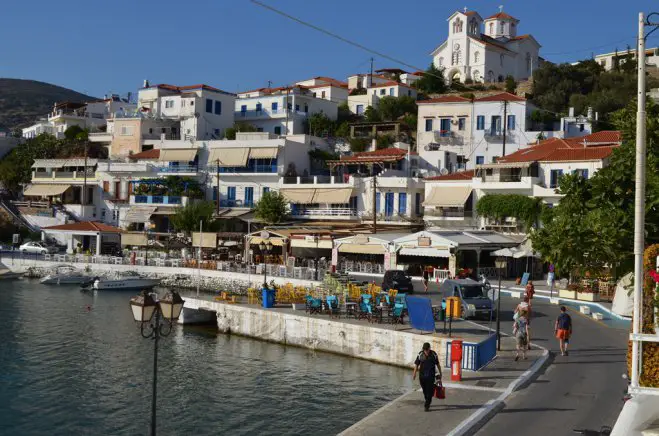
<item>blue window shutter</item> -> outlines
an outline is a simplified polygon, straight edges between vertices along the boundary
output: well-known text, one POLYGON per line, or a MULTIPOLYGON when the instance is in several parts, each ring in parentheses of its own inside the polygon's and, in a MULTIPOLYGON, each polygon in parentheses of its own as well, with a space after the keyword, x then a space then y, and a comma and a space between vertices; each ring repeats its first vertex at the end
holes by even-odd
POLYGON ((241 112, 244 113, 247 111, 247 105, 241 105, 241 112))
POLYGON ((376 194, 376 212, 379 212, 380 210, 380 194, 378 191, 376 194))
POLYGON ((262 105, 261 103, 257 103, 256 106, 256 111, 262 111, 262 105))
POLYGON ((431 119, 426 119, 425 122, 425 131, 427 132, 432 131, 433 125, 433 120, 431 119))
POLYGON ((394 88, 390 88, 389 93, 390 96, 394 96, 394 88))
POLYGON ((485 117, 481 115, 480 115, 478 116, 477 117, 477 130, 484 130, 484 125, 485 117))
POLYGON ((212 113, 213 111, 213 100, 211 99, 206 99, 206 112, 208 113, 212 113))
POLYGON ((481 165, 484 164, 484 156, 476 156, 476 163, 477 165, 481 165))
POLYGON ((407 199, 407 194, 405 193, 399 193, 399 206, 398 210, 399 214, 404 214, 406 213, 407 199))
POLYGON ((221 101, 215 101, 214 113, 218 115, 221 115, 222 110, 222 106, 221 101))
POLYGON ((507 124, 508 131, 509 130, 515 130, 515 115, 508 115, 507 124))
POLYGON ((588 173, 589 175, 588 169, 584 169, 583 171, 583 175, 584 179, 588 179, 588 173))
POLYGON ((421 215, 421 194, 417 192, 416 194, 415 192, 415 211, 416 215, 421 215))
POLYGON ((278 107, 278 102, 273 102, 272 101, 271 108, 273 111, 277 111, 278 107))

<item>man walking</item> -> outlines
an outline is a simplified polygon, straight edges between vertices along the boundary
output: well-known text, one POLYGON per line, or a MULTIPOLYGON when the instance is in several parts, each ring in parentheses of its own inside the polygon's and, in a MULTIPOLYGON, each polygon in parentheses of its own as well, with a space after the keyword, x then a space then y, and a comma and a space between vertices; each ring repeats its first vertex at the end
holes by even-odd
POLYGON ((561 305, 560 310, 561 312, 557 318, 555 325, 555 333, 556 337, 559 341, 559 345, 562 356, 568 356, 568 349, 569 340, 572 334, 572 324, 571 317, 566 312, 566 307, 561 305))
POLYGON ((419 372, 419 379, 425 399, 424 407, 425 411, 429 411, 430 405, 432 401, 436 379, 441 380, 441 372, 438 355, 434 351, 430 349, 430 344, 426 342, 422 345, 422 350, 418 355, 415 361, 415 367, 413 373, 413 379, 416 379, 417 372, 419 372))

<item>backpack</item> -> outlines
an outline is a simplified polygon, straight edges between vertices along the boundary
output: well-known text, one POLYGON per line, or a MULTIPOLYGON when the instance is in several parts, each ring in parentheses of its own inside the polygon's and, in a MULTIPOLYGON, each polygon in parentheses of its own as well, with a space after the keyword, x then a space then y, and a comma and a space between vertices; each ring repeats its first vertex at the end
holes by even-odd
POLYGON ((526 327, 528 323, 528 322, 525 317, 521 317, 516 320, 515 321, 513 329, 513 334, 517 337, 526 337, 527 332, 526 331, 526 327))

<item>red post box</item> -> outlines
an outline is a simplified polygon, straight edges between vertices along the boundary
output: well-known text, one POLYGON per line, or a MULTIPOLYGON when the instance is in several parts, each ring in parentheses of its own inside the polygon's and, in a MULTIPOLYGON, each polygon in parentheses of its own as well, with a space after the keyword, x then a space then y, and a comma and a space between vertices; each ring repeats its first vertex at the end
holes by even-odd
POLYGON ((462 340, 453 340, 451 343, 451 381, 461 381, 462 363, 462 340))

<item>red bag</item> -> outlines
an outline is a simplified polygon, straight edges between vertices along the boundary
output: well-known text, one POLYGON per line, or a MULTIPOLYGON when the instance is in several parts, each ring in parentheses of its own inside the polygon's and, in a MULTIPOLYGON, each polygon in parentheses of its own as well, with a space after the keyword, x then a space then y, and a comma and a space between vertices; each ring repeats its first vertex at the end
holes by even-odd
POLYGON ((434 397, 438 399, 445 399, 445 389, 440 381, 439 383, 435 385, 434 390, 434 397))

